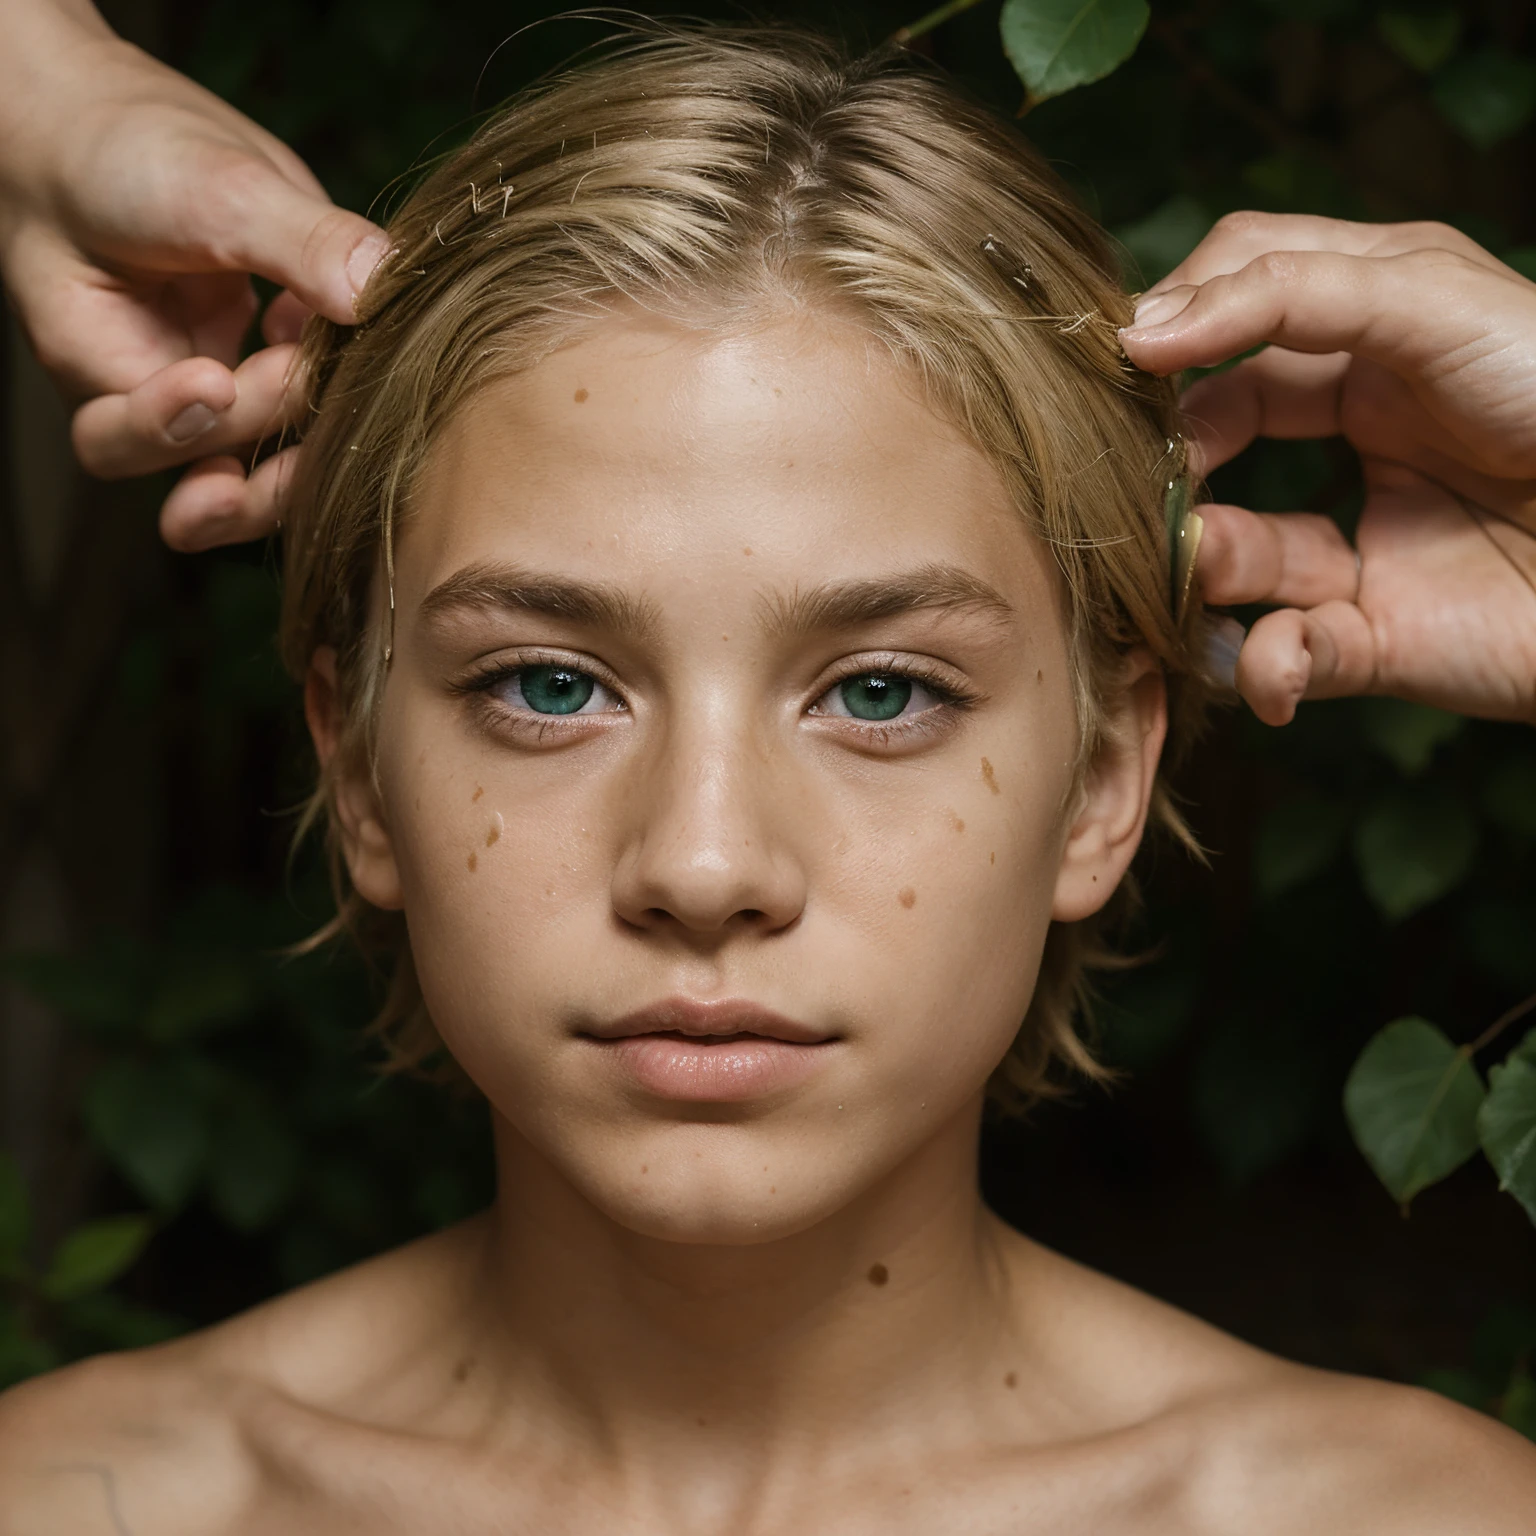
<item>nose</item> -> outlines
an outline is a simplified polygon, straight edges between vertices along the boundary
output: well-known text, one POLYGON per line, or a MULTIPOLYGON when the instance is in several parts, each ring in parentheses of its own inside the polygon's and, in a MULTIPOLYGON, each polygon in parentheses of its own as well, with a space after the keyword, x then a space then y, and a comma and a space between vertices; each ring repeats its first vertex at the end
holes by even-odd
POLYGON ((616 914, 630 926, 653 932, 673 931, 693 940, 717 940, 745 930, 773 934, 791 926, 803 911, 807 890, 806 870, 793 838, 783 835, 793 815, 794 788, 782 772, 775 773, 770 752, 747 733, 698 725, 666 733, 638 769, 628 789, 631 809, 630 833, 614 872, 613 904, 616 914))

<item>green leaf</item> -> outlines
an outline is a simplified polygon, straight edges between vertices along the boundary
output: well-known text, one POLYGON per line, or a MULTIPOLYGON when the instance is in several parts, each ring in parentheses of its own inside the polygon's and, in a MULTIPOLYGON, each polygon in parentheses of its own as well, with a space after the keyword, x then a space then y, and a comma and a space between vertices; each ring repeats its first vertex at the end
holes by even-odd
POLYGON ((1278 803, 1265 815, 1258 828, 1253 851, 1254 882, 1260 896, 1268 901, 1316 876, 1330 864, 1342 847, 1349 820, 1349 809, 1342 804, 1308 792, 1278 803))
POLYGON ((0 1278, 15 1276, 19 1269, 30 1233, 30 1213, 27 1192, 18 1167, 13 1159, 0 1152, 0 1278))
POLYGON ((1431 707, 1392 698, 1367 698, 1359 703, 1363 738, 1392 762, 1405 777, 1417 777, 1428 767, 1438 746, 1460 734, 1466 723, 1465 717, 1431 707))
POLYGON ((300 1150, 289 1127, 270 1108, 254 1101, 234 1105, 216 1132, 208 1170, 208 1195, 215 1212, 239 1232, 254 1232, 270 1224, 291 1197, 298 1179, 300 1150))
POLYGON ((57 1302, 71 1301, 104 1288, 128 1269, 141 1254, 151 1234, 151 1222, 146 1216, 126 1215, 87 1223, 71 1232, 61 1244, 41 1285, 42 1295, 57 1302))
POLYGON ((1385 10, 1377 16, 1378 29, 1383 39, 1403 60, 1422 73, 1430 73, 1446 62, 1455 49, 1461 33, 1461 19, 1455 10, 1448 7, 1426 11, 1385 10))
POLYGON ((235 1021, 252 1008, 254 997, 247 968, 235 957, 208 956, 195 961, 183 961, 166 977, 152 999, 145 1018, 145 1036, 158 1043, 174 1043, 201 1032, 235 1021))
POLYGON ((1486 1092, 1471 1061, 1442 1032, 1423 1019, 1409 1017, 1394 1022, 1374 1036, 1355 1063, 1345 1084, 1344 1103, 1346 1117, 1358 1147, 1393 1197, 1404 1206, 1422 1189, 1447 1176, 1475 1153, 1478 1146, 1477 1119, 1486 1092))
POLYGON ((1504 758, 1494 769, 1484 787, 1483 806, 1490 819, 1504 829, 1526 836, 1536 836, 1536 755, 1522 753, 1504 758))
POLYGON ((1148 286, 1159 280, 1188 256, 1210 230, 1214 221, 1208 211, 1192 196, 1180 194, 1169 199, 1144 218, 1117 231, 1117 238, 1134 260, 1140 282, 1148 286))
POLYGON ((1531 1031, 1503 1063, 1490 1070, 1488 1095, 1479 1112, 1477 1126, 1481 1144, 1500 1179, 1500 1188, 1511 1194, 1536 1223, 1536 1030, 1531 1031))
POLYGON ((188 1064, 118 1062, 102 1067, 88 1083, 83 1098, 84 1120, 96 1143, 134 1188, 158 1209, 170 1212, 184 1203, 203 1174, 210 1136, 211 1090, 206 1075, 188 1064))
POLYGON ((1151 13, 1146 0, 1005 0, 1000 19, 1003 47, 1034 102, 1041 102, 1107 76, 1133 53, 1147 25, 1151 13))
POLYGON ((1432 94, 1441 114, 1477 149, 1487 151, 1520 131, 1536 112, 1536 63, 1509 52, 1490 49, 1459 57, 1449 65, 1436 82, 1432 94))
POLYGON ((1398 921, 1452 891, 1466 875, 1477 847, 1478 835, 1475 820, 1459 799, 1441 790, 1426 790, 1418 792, 1401 791, 1384 796, 1362 819, 1355 830, 1354 851, 1362 881, 1373 902, 1389 920, 1398 921))

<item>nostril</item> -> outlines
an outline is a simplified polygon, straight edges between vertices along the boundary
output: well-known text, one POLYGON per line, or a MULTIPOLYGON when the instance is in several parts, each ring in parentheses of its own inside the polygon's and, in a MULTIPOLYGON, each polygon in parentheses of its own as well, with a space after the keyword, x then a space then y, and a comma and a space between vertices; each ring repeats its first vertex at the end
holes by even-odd
POLYGON ((756 909, 743 909, 739 914, 740 917, 749 923, 755 923, 763 919, 766 915, 763 911, 756 909))

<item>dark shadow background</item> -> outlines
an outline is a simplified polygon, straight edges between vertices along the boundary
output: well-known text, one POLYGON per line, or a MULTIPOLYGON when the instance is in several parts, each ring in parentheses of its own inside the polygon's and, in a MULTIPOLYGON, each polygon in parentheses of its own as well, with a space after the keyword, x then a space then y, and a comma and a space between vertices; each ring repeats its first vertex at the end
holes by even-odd
MULTIPOLYGON (((277 580, 270 549, 171 556, 153 532, 160 485, 91 486, 69 464, 63 414, 11 328, 1 403, 7 425, 0 489, 0 951, 8 955, 0 1017, 0 1126, 32 1211, 23 1257, 39 1267, 85 1218, 150 1211, 153 1237, 117 1283, 53 1297, 17 1269, 0 1288, 0 1374, 15 1378, 60 1359, 206 1322, 472 1209, 489 1195, 486 1137, 478 1109, 420 1084, 374 1078, 359 1036, 373 985, 344 954, 283 962, 275 952, 326 917, 325 886, 311 858, 286 871, 289 816, 309 772, 296 698, 272 651, 277 580)), ((984 1180, 996 1208, 1033 1235, 1267 1347, 1308 1362, 1405 1379, 1434 1378, 1519 1420, 1536 1302, 1536 1234, 1480 1158, 1400 1214, 1351 1146, 1339 1106, 1344 1073, 1368 1036, 1411 1012, 1466 1040, 1536 985, 1536 737, 1382 700, 1315 705, 1280 732, 1233 711, 1218 719, 1182 785, 1212 868, 1159 848, 1143 860, 1149 900, 1138 943, 1157 957, 1105 989, 1102 1046, 1125 1080, 987 1133, 984 1180)), ((1536 276, 1536 9, 1526 0, 1379 7, 1364 0, 1167 0, 1133 60, 1109 79, 1032 110, 1024 127, 1123 242, 1133 284, 1158 277, 1225 211, 1243 206, 1374 219, 1443 218, 1536 276)), ((305 154, 339 201, 364 209, 429 146, 451 144, 478 111, 603 33, 604 26, 483 0, 139 0, 112 12, 120 27, 254 116, 305 154)), ((1339 444, 1264 444, 1215 478, 1217 499, 1354 518, 1357 476, 1339 444)), ((997 4, 988 1, 937 30, 923 46, 1006 113, 1024 96, 997 43, 997 4)), ((757 7, 757 18, 803 18, 878 42, 919 8, 871 3, 757 7)))

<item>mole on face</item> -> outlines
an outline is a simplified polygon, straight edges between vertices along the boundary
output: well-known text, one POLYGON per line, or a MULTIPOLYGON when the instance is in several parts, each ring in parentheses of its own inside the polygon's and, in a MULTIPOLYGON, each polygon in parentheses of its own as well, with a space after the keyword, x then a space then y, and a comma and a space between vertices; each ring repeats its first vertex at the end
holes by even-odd
POLYGON ((472 851, 469 854, 467 860, 467 868, 472 874, 476 870, 478 861, 476 853, 472 851))
POLYGON ((1043 669, 1037 671, 1037 683, 1043 684, 1044 678, 1043 669))
POLYGON ((881 1287, 886 1285, 889 1279, 889 1271, 883 1263, 875 1263, 868 1272, 867 1279, 872 1286, 881 1287))
POLYGON ((1000 794, 1000 788, 997 782, 994 770, 990 762, 985 756, 980 759, 980 768, 981 776, 993 794, 1000 794))
POLYGON ((472 1369, 473 1363, 471 1359, 465 1358, 456 1363, 453 1373, 455 1381, 462 1382, 467 1379, 472 1369))
POLYGON ((589 391, 584 387, 578 387, 574 394, 574 402, 578 404, 585 403, 589 397, 589 391))
POLYGON ((910 887, 905 887, 898 893, 897 900, 903 908, 910 909, 914 906, 916 899, 916 894, 914 889, 910 887))
POLYGON ((488 828, 485 841, 487 847, 493 846, 499 839, 502 829, 502 822, 499 814, 488 828))
POLYGON ((1017 1376, 1016 1372, 1010 1371, 1005 1375, 1004 1382, 1005 1388, 1014 1389, 1017 1387, 1017 1376))
POLYGON ((477 802, 484 794, 483 786, 477 786, 471 798, 473 803, 477 802))

